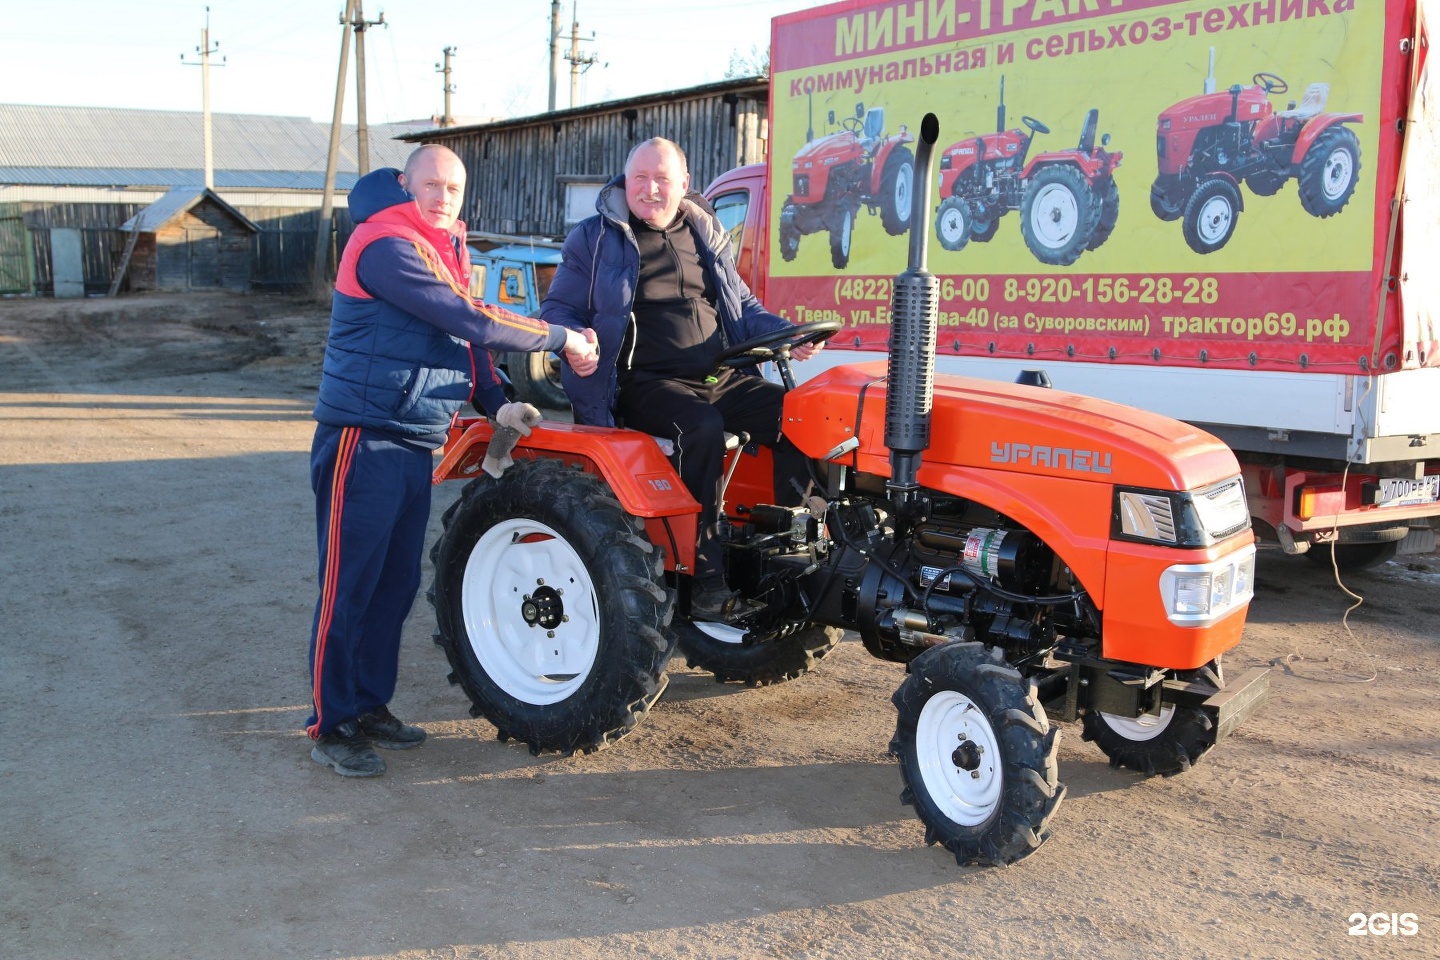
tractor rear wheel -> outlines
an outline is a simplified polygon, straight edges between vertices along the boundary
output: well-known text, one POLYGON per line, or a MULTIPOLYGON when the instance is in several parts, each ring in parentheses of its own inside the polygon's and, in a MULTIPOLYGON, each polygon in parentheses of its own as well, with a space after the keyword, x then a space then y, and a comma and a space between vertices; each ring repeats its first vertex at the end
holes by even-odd
POLYGON ((1098 221, 1099 204, 1078 168, 1068 164, 1050 163, 1040 169, 1027 185, 1022 202, 1022 233, 1029 249, 1040 262, 1055 265, 1070 265, 1085 251, 1098 221))
POLYGON ((511 352, 506 355, 507 373, 515 388, 518 399, 543 408, 564 410, 570 408, 570 402, 562 387, 560 378, 561 362, 557 354, 546 352, 511 352))
POLYGON ((1096 226, 1086 247, 1090 251, 1097 249, 1111 236, 1118 221, 1120 198, 1118 188, 1113 179, 1109 179, 1104 189, 1099 217, 1096 226))
POLYGON ((1318 137, 1306 152, 1301 162, 1298 185, 1299 196, 1304 209, 1312 215, 1323 218, 1332 216, 1344 208, 1356 189, 1360 167, 1360 154, 1358 141, 1352 131, 1341 125, 1327 130, 1318 137))
POLYGON ((1212 178, 1201 183, 1185 205, 1182 227, 1186 243, 1198 254, 1209 254, 1221 249, 1231 237, 1237 224, 1240 210, 1240 197, 1238 189, 1228 179, 1212 178))
POLYGON ((926 843, 941 843, 963 865, 974 863, 1001 865, 1012 863, 1034 852, 1050 835, 1049 823, 1066 791, 1057 781, 1058 729, 1052 728, 1030 682, 979 643, 949 643, 927 650, 908 664, 908 676, 892 698, 898 712, 896 732, 889 751, 899 759, 905 787, 900 800, 912 806, 926 826, 926 843))
POLYGON ((882 172, 880 185, 879 204, 882 224, 887 233, 892 236, 904 234, 910 227, 912 216, 914 180, 914 156, 908 147, 897 145, 886 159, 882 172))
POLYGON ((848 205, 841 208, 838 215, 838 221, 830 230, 829 237, 832 263, 835 269, 844 269, 848 264, 851 248, 852 233, 854 221, 854 212, 848 205))
POLYGON ((969 241, 971 233, 971 217, 969 203, 962 197, 951 196, 940 204, 935 225, 938 239, 943 249, 954 252, 962 250, 969 241))
MULTIPOLYGON (((1185 771, 1214 745, 1213 722, 1201 708, 1165 704, 1158 715, 1146 714, 1133 718, 1095 711, 1088 712, 1083 718, 1082 739, 1095 742, 1108 758, 1112 767, 1126 767, 1148 776, 1157 775, 1168 777, 1185 771)), ((1218 660, 1198 670, 1177 674, 1182 679, 1208 684, 1218 689, 1223 688, 1222 670, 1218 660)))
POLYGON ((443 517, 444 532, 430 553, 437 573, 431 595, 439 628, 438 639, 459 683, 472 701, 471 715, 486 717, 497 729, 499 738, 523 740, 532 751, 591 752, 623 738, 640 722, 666 686, 664 668, 674 648, 669 628, 674 596, 664 588, 662 556, 645 537, 642 522, 626 513, 601 480, 549 459, 518 462, 497 479, 485 476, 471 482, 443 517))
POLYGON ((805 625, 788 634, 759 642, 745 643, 746 630, 722 623, 676 619, 675 626, 679 647, 690 667, 711 671, 717 682, 740 682, 752 687, 773 684, 797 678, 811 671, 839 642, 843 634, 840 628, 812 625, 805 625))

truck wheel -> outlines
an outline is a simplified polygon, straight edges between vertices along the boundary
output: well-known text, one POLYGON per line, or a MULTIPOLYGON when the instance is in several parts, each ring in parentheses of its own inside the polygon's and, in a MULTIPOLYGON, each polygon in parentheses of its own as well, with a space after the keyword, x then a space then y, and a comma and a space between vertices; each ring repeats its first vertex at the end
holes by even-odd
POLYGON ((964 248, 970 239, 971 229, 970 209, 967 201, 961 197, 949 197, 940 204, 935 225, 937 236, 941 245, 945 250, 958 252, 964 248))
POLYGON ((914 179, 914 158, 909 148, 897 145, 887 158, 881 176, 879 203, 882 224, 887 233, 892 236, 904 234, 910 226, 912 215, 914 179))
POLYGON ((1342 541, 1335 544, 1315 544, 1303 556, 1329 570, 1333 567, 1341 572, 1353 572, 1374 568, 1394 558, 1398 551, 1399 543, 1409 535, 1408 525, 1365 529, 1341 528, 1342 541))
POLYGON ((443 518, 444 531, 430 554, 437 573, 432 593, 441 643, 458 681, 472 701, 471 715, 483 716, 497 727, 499 738, 523 740, 532 751, 591 752, 621 739, 639 723, 665 687, 664 667, 674 648, 668 629, 674 598, 663 586, 662 556, 645 537, 641 521, 625 513, 599 478, 565 467, 557 461, 540 459, 517 463, 497 479, 485 477, 470 482, 443 518))
POLYGON ((806 625, 786 635, 755 643, 744 644, 745 630, 720 623, 677 620, 675 627, 680 651, 684 653, 688 666, 713 672, 717 682, 741 682, 749 686, 763 686, 797 678, 811 671, 839 642, 843 634, 842 629, 815 625, 806 625))
POLYGON ((1301 162, 1298 185, 1299 196, 1304 209, 1315 217, 1329 217, 1339 212, 1347 204, 1357 185, 1360 163, 1358 139, 1347 127, 1337 126, 1329 129, 1320 135, 1306 152, 1301 162))
POLYGON ((1109 179, 1104 191, 1099 217, 1086 249, 1092 251, 1101 246, 1113 232, 1118 220, 1120 197, 1118 188, 1113 179, 1109 179))
POLYGON ((1150 197, 1151 208, 1156 217, 1165 222, 1170 222, 1178 219, 1182 216, 1184 209, 1184 204, 1171 201, 1158 181, 1152 185, 1150 197))
POLYGON ((1239 192, 1230 181, 1218 177, 1202 182, 1186 204, 1182 226, 1185 239, 1192 250, 1200 254, 1212 253, 1223 247, 1231 237, 1237 224, 1240 204, 1239 192))
POLYGON ((511 352, 506 355, 507 373, 515 387, 518 399, 538 407, 563 410, 571 406, 562 386, 560 378, 561 360, 556 354, 548 352, 511 352))
POLYGON ((844 269, 849 263, 854 216, 854 212, 847 206, 842 208, 839 215, 840 219, 838 225, 832 228, 829 235, 832 264, 837 269, 844 269))
POLYGON ((1022 202, 1022 233, 1029 249, 1039 262, 1056 265, 1068 265, 1074 262, 1086 248, 1099 216, 1098 204, 1078 169, 1070 165, 1053 163, 1040 168, 1026 188, 1022 202))
POLYGON ((892 698, 898 712, 896 732, 889 751, 899 759, 905 787, 901 795, 926 825, 926 843, 941 843, 963 865, 974 863, 1001 865, 1013 863, 1035 851, 1050 835, 1049 823, 1066 791, 1057 781, 1058 728, 1053 730, 1030 685, 1016 670, 992 657, 980 643, 947 643, 924 652, 908 664, 908 676, 892 698))
MULTIPOLYGON (((1147 714, 1134 719, 1092 710, 1083 717, 1082 739, 1094 742, 1108 758, 1112 767, 1123 767, 1137 771, 1147 776, 1158 775, 1168 777, 1185 771, 1215 744, 1210 716, 1197 707, 1183 707, 1165 704, 1157 716, 1147 714)), ((1223 687, 1222 672, 1218 660, 1198 670, 1179 673, 1179 678, 1208 684, 1218 689, 1223 687)))

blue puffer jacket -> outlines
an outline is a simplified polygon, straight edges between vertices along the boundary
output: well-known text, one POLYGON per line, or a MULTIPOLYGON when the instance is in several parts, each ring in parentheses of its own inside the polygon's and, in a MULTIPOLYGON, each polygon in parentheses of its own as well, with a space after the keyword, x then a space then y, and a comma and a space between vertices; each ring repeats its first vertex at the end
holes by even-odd
MULTIPOLYGON (((575 225, 564 243, 561 262, 539 311, 543 319, 579 330, 594 327, 599 343, 600 366, 592 376, 580 379, 566 364, 562 370, 562 384, 574 407, 576 422, 593 425, 614 426, 613 407, 618 391, 618 358, 628 330, 633 324, 632 307, 639 276, 639 250, 630 225, 623 177, 616 177, 603 188, 597 200, 597 214, 575 225)), ((791 325, 787 320, 765 310, 738 275, 731 253, 729 237, 715 218, 688 199, 681 204, 697 234, 697 248, 717 292, 721 334, 727 346, 791 325)))
POLYGON ((356 426, 393 434, 427 447, 439 446, 456 411, 473 396, 493 415, 505 400, 487 350, 523 351, 564 350, 565 330, 469 298, 469 261, 463 222, 448 232, 430 226, 397 179, 401 171, 386 167, 360 178, 349 197, 349 209, 358 226, 347 243, 339 266, 315 419, 330 426, 356 426))

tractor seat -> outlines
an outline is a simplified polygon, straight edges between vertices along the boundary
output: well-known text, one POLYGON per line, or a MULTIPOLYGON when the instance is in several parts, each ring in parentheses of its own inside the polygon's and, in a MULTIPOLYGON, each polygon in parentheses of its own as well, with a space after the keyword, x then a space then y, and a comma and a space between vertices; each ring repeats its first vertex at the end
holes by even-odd
POLYGON ((1329 84, 1321 82, 1312 83, 1307 87, 1302 100, 1298 107, 1277 112, 1276 116, 1289 119, 1306 120, 1316 115, 1324 110, 1328 98, 1329 84))
POLYGON ((872 107, 867 111, 863 124, 863 138, 868 142, 876 141, 882 136, 884 129, 884 109, 880 107, 872 107))

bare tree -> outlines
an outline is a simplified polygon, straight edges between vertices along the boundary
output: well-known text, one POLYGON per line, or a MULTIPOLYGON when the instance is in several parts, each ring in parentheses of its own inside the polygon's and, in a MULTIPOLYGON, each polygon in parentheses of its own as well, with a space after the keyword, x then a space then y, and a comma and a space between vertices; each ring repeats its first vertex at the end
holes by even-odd
POLYGON ((743 53, 737 49, 732 51, 724 77, 726 79, 733 79, 762 76, 769 78, 771 62, 770 51, 768 45, 763 52, 753 43, 748 53, 743 53))

